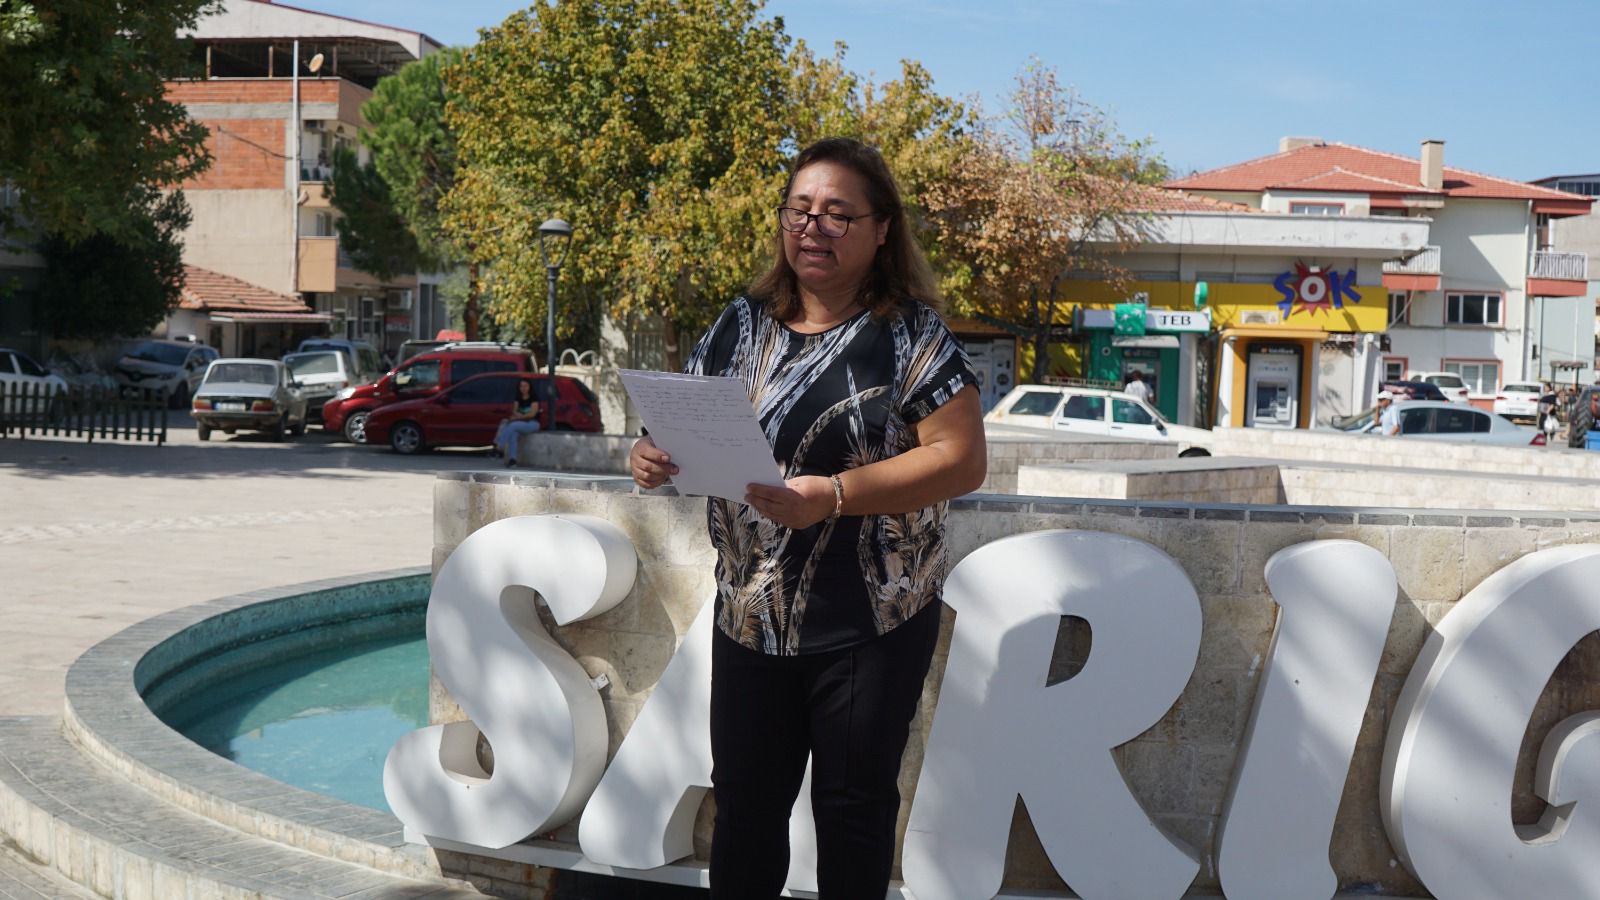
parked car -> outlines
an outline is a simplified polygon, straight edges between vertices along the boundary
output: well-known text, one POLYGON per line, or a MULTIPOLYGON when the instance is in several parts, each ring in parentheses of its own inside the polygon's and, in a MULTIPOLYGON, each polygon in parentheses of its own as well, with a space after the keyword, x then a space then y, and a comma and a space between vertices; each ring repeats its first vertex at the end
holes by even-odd
POLYGON ((61 376, 50 373, 28 356, 20 351, 0 347, 0 411, 7 415, 14 414, 38 415, 50 411, 56 396, 66 391, 67 383, 61 376), (18 393, 31 399, 17 399, 18 393))
MULTIPOLYGON (((1454 402, 1424 401, 1395 401, 1394 405, 1400 422, 1400 437, 1430 440, 1462 441, 1512 446, 1544 446, 1547 440, 1542 432, 1512 424, 1504 418, 1487 411, 1454 402)), ((1375 407, 1335 423, 1335 428, 1349 433, 1378 434, 1375 407)))
POLYGON ((1525 383, 1507 383, 1499 390, 1493 404, 1493 413, 1513 421, 1524 419, 1537 425, 1539 399, 1544 393, 1543 386, 1535 381, 1525 383))
POLYGON ((1175 425, 1167 421, 1146 402, 1123 392, 1089 388, 1043 385, 1026 385, 1014 388, 984 418, 989 422, 1088 435, 1101 435, 1142 440, 1173 442, 1183 445, 1179 456, 1210 456, 1207 445, 1211 434, 1203 429, 1175 425))
POLYGON ((127 391, 155 391, 166 397, 171 408, 182 408, 198 388, 209 364, 219 358, 220 353, 208 346, 187 341, 148 339, 136 343, 119 359, 114 368, 114 374, 119 384, 127 391))
POLYGON ((1438 387, 1442 392, 1446 401, 1464 403, 1469 402, 1470 390, 1459 374, 1448 372, 1412 372, 1407 380, 1416 381, 1422 381, 1438 387))
MULTIPOLYGON (((412 454, 437 446, 486 446, 493 443, 500 422, 509 415, 517 393, 517 381, 532 381, 534 396, 543 398, 547 375, 507 372, 477 375, 430 396, 387 404, 370 412, 365 425, 368 444, 388 443, 396 453, 412 454)), ((602 429, 597 396, 578 379, 557 375, 553 430, 597 433, 602 429)))
POLYGON ((371 383, 381 377, 389 368, 379 351, 370 343, 339 338, 311 338, 302 341, 296 352, 337 351, 346 357, 347 367, 355 376, 354 384, 371 383))
POLYGON ((263 432, 280 441, 288 434, 299 435, 304 433, 307 421, 306 404, 288 367, 282 361, 244 358, 228 358, 214 361, 206 370, 203 380, 192 401, 191 414, 197 423, 197 435, 201 441, 208 441, 213 430, 221 430, 230 435, 242 430, 263 432))
POLYGON ((314 421, 321 422, 325 403, 347 387, 370 383, 374 378, 363 382, 361 373, 352 369, 347 355, 334 350, 314 350, 287 354, 282 361, 289 367, 292 377, 300 384, 300 391, 306 401, 309 415, 314 421))
POLYGON ((476 375, 494 372, 532 372, 535 367, 529 351, 512 348, 488 350, 440 350, 422 354, 397 366, 394 370, 371 384, 345 388, 324 404, 321 412, 324 431, 343 434, 347 440, 358 444, 367 442, 365 430, 370 412, 389 403, 428 397, 476 375))

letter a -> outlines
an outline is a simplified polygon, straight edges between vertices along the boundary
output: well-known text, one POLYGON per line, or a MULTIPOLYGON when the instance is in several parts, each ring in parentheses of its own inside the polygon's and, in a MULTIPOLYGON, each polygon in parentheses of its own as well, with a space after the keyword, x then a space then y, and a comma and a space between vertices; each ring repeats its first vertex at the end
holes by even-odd
POLYGON ((1046 531, 1001 539, 970 554, 950 573, 945 598, 958 614, 906 837, 902 865, 906 884, 919 900, 969 900, 992 897, 1001 889, 1007 837, 1016 797, 1022 796, 1042 844, 1059 874, 1084 900, 1156 900, 1180 897, 1200 869, 1193 850, 1163 834, 1131 793, 1110 752, 1159 721, 1182 691, 1197 661, 1202 618, 1195 590, 1179 566, 1157 548, 1131 538, 1081 531, 1046 531), (1065 683, 1045 686, 1060 616, 1081 616, 1092 626, 1092 652, 1083 670, 1065 683))

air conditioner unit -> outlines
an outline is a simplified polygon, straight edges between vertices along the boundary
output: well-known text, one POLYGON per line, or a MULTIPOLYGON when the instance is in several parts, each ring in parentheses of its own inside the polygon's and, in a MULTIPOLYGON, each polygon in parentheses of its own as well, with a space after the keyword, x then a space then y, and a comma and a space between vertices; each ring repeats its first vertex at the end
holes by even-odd
POLYGON ((1257 324, 1264 325, 1279 324, 1281 320, 1280 313, 1276 310, 1245 310, 1240 313, 1239 324, 1257 324))
POLYGON ((322 132, 325 127, 322 120, 305 120, 305 130, 311 132, 322 132))
POLYGON ((400 291, 390 296, 390 304, 391 308, 400 309, 412 309, 413 293, 410 289, 400 291))

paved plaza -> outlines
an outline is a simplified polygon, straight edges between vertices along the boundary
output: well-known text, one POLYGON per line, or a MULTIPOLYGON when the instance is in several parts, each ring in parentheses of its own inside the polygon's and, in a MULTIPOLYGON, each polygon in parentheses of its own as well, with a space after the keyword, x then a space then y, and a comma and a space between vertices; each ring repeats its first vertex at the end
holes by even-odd
POLYGON ((225 595, 322 578, 429 564, 432 543, 431 514, 435 471, 488 467, 497 463, 479 452, 440 452, 407 459, 382 449, 341 444, 315 432, 285 445, 246 435, 199 444, 185 414, 173 413, 168 446, 53 440, 0 440, 0 661, 0 715, 60 715, 65 671, 85 649, 125 627, 165 611, 225 595))

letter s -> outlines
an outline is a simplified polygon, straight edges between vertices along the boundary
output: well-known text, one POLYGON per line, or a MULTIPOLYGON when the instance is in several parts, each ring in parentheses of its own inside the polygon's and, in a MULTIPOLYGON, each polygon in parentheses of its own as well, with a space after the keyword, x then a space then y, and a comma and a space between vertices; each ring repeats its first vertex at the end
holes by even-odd
POLYGON ((425 835, 491 848, 504 847, 569 820, 580 810, 603 773, 608 748, 607 715, 585 671, 545 631, 534 605, 534 592, 543 596, 557 624, 567 624, 611 610, 632 589, 638 564, 634 548, 620 528, 590 516, 533 516, 499 520, 471 534, 445 561, 434 584, 426 619, 427 642, 434 671, 471 720, 416 730, 402 738, 389 753, 384 770, 384 793, 398 819, 425 835), (492 776, 477 763, 478 734, 487 734, 496 755, 492 776))

